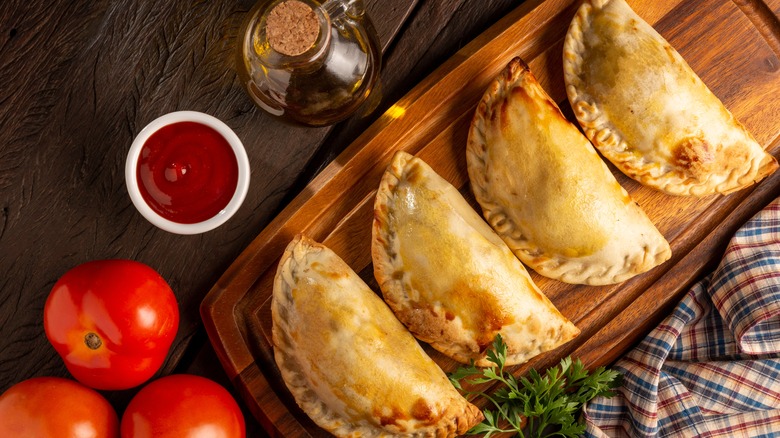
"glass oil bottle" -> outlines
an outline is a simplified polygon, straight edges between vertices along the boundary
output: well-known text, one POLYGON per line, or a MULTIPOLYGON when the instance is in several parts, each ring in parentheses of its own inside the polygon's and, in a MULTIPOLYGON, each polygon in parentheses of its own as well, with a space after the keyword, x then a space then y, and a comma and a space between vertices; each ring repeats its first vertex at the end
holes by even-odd
POLYGON ((260 2, 251 10, 244 24, 239 50, 239 76, 254 102, 269 113, 284 119, 311 126, 324 126, 343 120, 358 111, 368 112, 371 103, 378 103, 381 54, 376 33, 361 0, 328 0, 321 3, 315 0, 274 0, 260 2))

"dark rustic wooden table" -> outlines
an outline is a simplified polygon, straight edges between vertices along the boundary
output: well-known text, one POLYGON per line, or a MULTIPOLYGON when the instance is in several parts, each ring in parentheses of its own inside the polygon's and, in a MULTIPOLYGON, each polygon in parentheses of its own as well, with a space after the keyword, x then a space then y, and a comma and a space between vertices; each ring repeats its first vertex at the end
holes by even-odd
MULTIPOLYGON (((257 109, 237 81, 234 58, 239 26, 254 1, 75 1, 5 0, 0 3, 0 274, 0 393, 16 383, 35 376, 69 376, 64 364, 45 338, 42 321, 43 305, 53 284, 66 270, 89 260, 116 258, 137 260, 152 266, 168 281, 178 297, 181 315, 178 335, 160 374, 193 373, 211 378, 232 389, 210 345, 199 316, 200 301, 223 272, 266 224, 327 164, 387 108, 465 44, 519 4, 520 0, 366 0, 377 31, 385 54, 382 76, 383 97, 377 111, 362 119, 353 118, 332 127, 316 129, 285 124, 257 109), (124 184, 125 157, 134 135, 153 119, 175 110, 195 110, 217 116, 235 130, 247 149, 252 172, 250 190, 239 212, 219 229, 196 236, 173 235, 154 227, 134 209, 124 184)), ((104 392, 120 413, 137 390, 104 392)), ((260 425, 246 412, 249 436, 263 435, 260 425)))

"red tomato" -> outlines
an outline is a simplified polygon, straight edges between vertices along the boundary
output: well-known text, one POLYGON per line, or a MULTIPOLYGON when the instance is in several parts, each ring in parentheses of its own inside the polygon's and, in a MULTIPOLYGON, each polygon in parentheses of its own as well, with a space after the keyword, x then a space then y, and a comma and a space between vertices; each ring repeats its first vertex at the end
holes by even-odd
POLYGON ((105 398, 95 391, 71 380, 54 377, 38 377, 21 382, 13 386, 0 396, 0 437, 69 438, 115 438, 119 436, 119 423, 117 415, 113 408, 105 398))
POLYGON ((226 389, 211 380, 193 375, 180 374, 161 378, 148 384, 139 391, 126 408, 121 421, 121 438, 177 438, 184 437, 245 438, 245 422, 239 406, 226 389))
POLYGON ((44 327, 48 339, 63 359, 70 373, 83 384, 97 389, 110 390, 131 388, 145 382, 158 371, 166 357, 178 329, 179 313, 175 296, 165 280, 153 269, 142 263, 126 260, 102 260, 82 264, 65 273, 53 287, 44 308, 44 327))

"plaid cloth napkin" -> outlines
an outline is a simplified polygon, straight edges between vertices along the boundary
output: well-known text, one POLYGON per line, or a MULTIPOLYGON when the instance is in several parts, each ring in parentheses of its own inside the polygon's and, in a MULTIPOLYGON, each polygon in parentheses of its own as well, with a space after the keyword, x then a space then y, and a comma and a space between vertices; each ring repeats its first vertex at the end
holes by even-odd
POLYGON ((693 286, 671 315, 656 328, 635 348, 612 367, 624 375, 623 385, 614 398, 595 398, 582 410, 587 426, 586 437, 644 437, 667 436, 692 437, 780 437, 780 305, 780 197, 747 222, 734 236, 718 268, 712 273, 693 286))

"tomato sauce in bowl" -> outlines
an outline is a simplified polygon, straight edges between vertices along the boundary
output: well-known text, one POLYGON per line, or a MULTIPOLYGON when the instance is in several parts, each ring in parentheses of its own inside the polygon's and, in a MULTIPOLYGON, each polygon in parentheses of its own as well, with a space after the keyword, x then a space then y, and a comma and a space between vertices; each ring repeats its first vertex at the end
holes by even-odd
POLYGON ((238 163, 232 148, 225 138, 211 127, 195 122, 177 122, 163 127, 150 136, 141 149, 137 167, 137 180, 143 199, 157 214, 171 221, 187 224, 202 222, 216 215, 226 207, 234 194, 238 183, 238 163))
POLYGON ((240 140, 232 130, 220 120, 203 113, 192 111, 179 111, 162 116, 147 125, 135 138, 128 154, 125 170, 126 185, 131 199, 137 210, 151 223, 164 230, 179 234, 196 234, 211 230, 225 222, 238 210, 248 190, 250 172, 247 155, 240 140))

